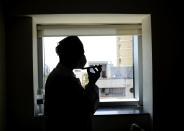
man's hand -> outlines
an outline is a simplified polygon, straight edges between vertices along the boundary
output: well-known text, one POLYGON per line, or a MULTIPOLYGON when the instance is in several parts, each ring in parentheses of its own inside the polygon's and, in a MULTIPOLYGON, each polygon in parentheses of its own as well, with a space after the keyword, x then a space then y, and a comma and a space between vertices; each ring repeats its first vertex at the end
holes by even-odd
POLYGON ((90 85, 91 84, 95 84, 98 79, 99 79, 101 71, 102 71, 102 65, 98 65, 100 66, 97 66, 90 68, 87 69, 88 77, 90 85), (92 69, 93 69, 93 72, 89 71, 92 69))

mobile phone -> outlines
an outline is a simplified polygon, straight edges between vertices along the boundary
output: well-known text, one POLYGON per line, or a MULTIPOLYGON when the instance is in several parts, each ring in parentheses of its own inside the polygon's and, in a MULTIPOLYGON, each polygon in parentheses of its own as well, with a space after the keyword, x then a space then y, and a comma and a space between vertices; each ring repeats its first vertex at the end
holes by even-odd
POLYGON ((101 66, 103 65, 92 65, 94 66, 84 67, 81 69, 91 69, 96 68, 101 66))

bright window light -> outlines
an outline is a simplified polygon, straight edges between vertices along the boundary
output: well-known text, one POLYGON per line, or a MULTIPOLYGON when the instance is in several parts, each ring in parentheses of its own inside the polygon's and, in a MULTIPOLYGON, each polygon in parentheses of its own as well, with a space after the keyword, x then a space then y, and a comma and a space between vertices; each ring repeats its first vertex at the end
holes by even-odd
MULTIPOLYGON (((100 102, 106 102, 127 101, 135 99, 134 90, 134 64, 133 59, 134 39, 138 36, 132 35, 126 35, 122 36, 79 36, 79 37, 83 43, 86 57, 87 58, 87 62, 86 66, 102 64, 102 71, 100 79, 95 83, 99 86, 100 102)), ((42 41, 43 47, 43 84, 44 85, 49 74, 55 67, 59 61, 59 57, 57 55, 54 48, 58 45, 56 44, 65 37, 43 37, 42 41)), ((83 70, 76 69, 74 72, 78 78, 80 78, 81 82, 83 86, 88 83, 87 72, 83 70)), ((44 88, 42 88, 42 89, 44 93, 44 88)))

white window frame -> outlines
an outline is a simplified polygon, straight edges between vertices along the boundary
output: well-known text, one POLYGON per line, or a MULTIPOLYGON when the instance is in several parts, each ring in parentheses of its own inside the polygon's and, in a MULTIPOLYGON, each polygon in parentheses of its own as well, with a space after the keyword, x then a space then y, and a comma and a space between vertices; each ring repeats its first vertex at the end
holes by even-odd
MULTIPOLYGON (((37 25, 39 24, 44 25, 53 24, 74 25, 87 25, 94 24, 92 25, 99 24, 141 24, 142 26, 142 44, 137 44, 137 46, 135 46, 134 52, 139 57, 134 57, 134 70, 135 76, 134 80, 136 93, 134 98, 137 98, 137 101, 133 101, 129 102, 128 101, 119 103, 108 103, 114 105, 119 104, 128 105, 133 104, 143 105, 144 110, 152 115, 152 63, 151 32, 151 18, 149 14, 131 14, 133 15, 125 14, 63 14, 61 15, 33 15, 33 68, 34 66, 33 74, 34 91, 35 95, 38 87, 38 66, 37 35, 37 25)), ((36 104, 36 100, 34 100, 35 102, 35 106, 36 104)))

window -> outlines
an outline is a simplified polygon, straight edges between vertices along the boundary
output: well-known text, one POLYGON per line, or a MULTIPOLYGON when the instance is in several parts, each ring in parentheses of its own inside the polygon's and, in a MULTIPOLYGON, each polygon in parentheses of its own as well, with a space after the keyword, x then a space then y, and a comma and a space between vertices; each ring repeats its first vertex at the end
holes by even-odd
MULTIPOLYGON (((132 18, 139 18, 139 21, 134 21, 135 19, 122 23, 118 21, 119 17, 117 16, 117 21, 113 21, 105 19, 100 22, 98 20, 96 21, 90 19, 91 17, 87 21, 84 19, 70 23, 72 21, 67 19, 69 18, 64 16, 64 21, 54 23, 52 20, 50 23, 44 23, 44 21, 38 22, 38 16, 35 17, 36 22, 35 27, 35 31, 37 35, 37 43, 34 51, 33 54, 37 54, 37 60, 33 61, 38 65, 38 69, 37 73, 38 75, 35 86, 37 88, 34 88, 36 101, 35 107, 35 115, 43 115, 44 85, 48 75, 56 65, 58 63, 59 59, 55 52, 55 48, 58 42, 64 38, 69 35, 76 35, 80 38, 84 45, 85 53, 88 61, 86 65, 87 66, 98 64, 102 64, 102 71, 100 79, 96 82, 99 87, 100 98, 100 102, 103 106, 107 104, 114 105, 143 105, 143 89, 145 84, 143 80, 149 79, 151 77, 145 77, 148 73, 144 71, 151 69, 149 64, 145 64, 145 69, 142 68, 142 66, 146 61, 144 60, 150 60, 150 55, 144 55, 152 52, 146 52, 145 48, 149 48, 149 45, 144 46, 142 42, 146 43, 144 38, 143 40, 143 34, 144 30, 142 21, 143 17, 136 16, 132 18)), ((73 71, 79 79, 80 78, 81 82, 83 86, 88 82, 86 70, 77 70, 79 69, 73 71)), ((149 83, 146 90, 152 87, 149 83)), ((80 15, 75 18, 81 17, 80 15)), ((108 15, 107 18, 111 18, 108 15)))
MULTIPOLYGON (((99 86, 100 102, 110 102, 114 101, 115 102, 120 101, 135 100, 134 89, 134 65, 133 58, 134 60, 133 54, 134 44, 137 44, 137 35, 124 35, 120 36, 79 36, 84 45, 85 53, 88 62, 87 62, 86 66, 96 65, 101 64, 102 66, 102 71, 100 79, 95 83, 99 86), (120 46, 121 44, 121 48, 119 48, 120 46), (118 60, 121 59, 121 61, 118 60)), ((44 85, 48 75, 58 63, 59 59, 55 52, 55 48, 58 42, 59 41, 66 37, 44 37, 42 38, 43 62, 43 88, 38 88, 38 90, 44 90, 44 85)), ((81 82, 84 87, 88 82, 86 70, 80 70, 78 69, 73 71, 79 79, 80 78, 81 82)), ((43 91, 38 91, 41 92, 43 91)))

